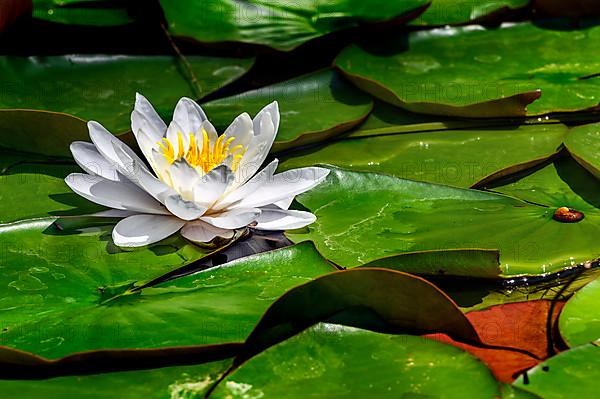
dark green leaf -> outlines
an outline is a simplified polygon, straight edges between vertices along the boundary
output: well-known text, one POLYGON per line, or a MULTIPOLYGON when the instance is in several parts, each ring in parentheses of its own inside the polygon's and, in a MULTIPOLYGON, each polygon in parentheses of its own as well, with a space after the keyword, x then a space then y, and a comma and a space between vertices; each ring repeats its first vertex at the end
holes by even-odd
POLYGON ((600 61, 587 56, 598 52, 600 26, 576 30, 556 30, 527 23, 521 23, 490 30, 475 26, 415 32, 408 37, 394 37, 361 48, 356 45, 349 47, 338 56, 335 63, 358 86, 385 101, 411 111, 431 114, 476 117, 496 117, 534 115, 563 111, 577 111, 597 106, 600 101, 600 80, 592 78, 600 69, 600 61), (541 99, 530 104, 542 94, 541 99), (563 62, 567 56, 569 63, 563 62))
POLYGON ((598 381, 600 377, 600 348, 592 344, 587 344, 561 353, 551 358, 527 372, 527 378, 522 376, 518 378, 514 385, 519 388, 537 395, 545 399, 582 398, 593 398, 597 395, 598 381))
POLYGON ((207 2, 196 0, 160 0, 172 35, 195 39, 200 42, 241 42, 268 46, 283 51, 289 51, 312 39, 334 32, 374 23, 397 19, 410 16, 428 4, 428 0, 406 0, 395 2, 384 0, 372 0, 367 3, 359 0, 338 0, 325 2, 313 0, 302 0, 294 2, 275 2, 264 0, 252 0, 241 2, 233 0, 219 0, 207 2))
POLYGON ((561 335, 568 345, 572 347, 595 341, 600 341, 600 279, 596 279, 577 292, 567 303, 562 310, 559 321, 559 327, 561 335))
POLYGON ((100 26, 116 26, 128 24, 134 21, 127 8, 130 1, 126 0, 109 1, 105 0, 33 0, 33 17, 51 22, 75 25, 100 26))
POLYGON ((254 115, 263 107, 274 100, 278 100, 281 116, 281 126, 273 147, 275 151, 325 140, 358 125, 369 113, 373 104, 371 98, 348 83, 332 70, 327 69, 284 82, 265 87, 228 98, 220 99, 202 105, 214 125, 224 130, 235 117, 244 112, 254 115))
POLYGON ((411 25, 432 25, 437 26, 467 23, 471 21, 483 20, 492 16, 524 7, 528 5, 529 0, 503 0, 499 1, 495 0, 474 1, 468 0, 433 0, 431 5, 423 14, 413 21, 411 21, 411 25))
MULTIPOLYGON (((294 241, 312 240, 324 256, 342 266, 351 267, 362 265, 381 258, 409 252, 450 249, 500 249, 500 264, 503 276, 548 273, 597 257, 599 244, 596 237, 600 236, 600 212, 589 212, 583 221, 576 223, 562 223, 553 219, 555 209, 527 203, 502 195, 405 180, 379 174, 352 172, 334 169, 326 181, 308 193, 300 195, 297 200, 316 215, 317 220, 305 230, 285 233, 294 241)), ((450 274, 454 273, 440 261, 440 267, 450 274)), ((461 275, 465 272, 463 268, 459 268, 461 275)))
POLYGON ((288 289, 333 269, 308 243, 237 260, 215 268, 148 288, 134 294, 124 294, 139 281, 143 281, 201 257, 202 251, 175 236, 149 248, 124 253, 111 246, 108 235, 110 227, 87 228, 77 235, 66 235, 56 231, 45 220, 6 226, 0 229, 0 242, 3 252, 3 273, 0 277, 0 283, 8 288, 8 294, 0 300, 3 313, 0 337, 3 345, 31 352, 51 359, 86 350, 113 348, 154 348, 242 341, 270 303, 288 289))
MULTIPOLYGON (((8 139, 12 149, 26 151, 31 137, 42 136, 54 137, 61 144, 76 135, 83 135, 85 127, 73 128, 78 123, 68 116, 53 113, 36 116, 38 122, 54 117, 60 120, 41 125, 33 124, 30 114, 23 115, 19 109, 34 109, 67 114, 81 119, 98 121, 115 134, 130 130, 130 117, 137 92, 144 94, 153 104, 161 115, 169 121, 174 107, 179 98, 185 96, 194 97, 194 91, 177 58, 166 56, 83 55, 63 56, 33 57, 0 57, 0 84, 3 88, 3 94, 0 100, 0 108, 11 109, 0 113, 0 145, 6 146, 3 141, 8 139), (22 114, 14 116, 15 111, 22 114)), ((252 63, 252 59, 232 59, 197 56, 188 56, 188 60, 199 81, 200 90, 203 96, 212 92, 239 77, 249 69, 252 63)), ((52 155, 65 155, 66 149, 52 155)))
MULTIPOLYGON (((35 156, 20 155, 13 156, 10 163, 4 167, 4 171, 0 175, 0 200, 2 204, 0 211, 0 223, 18 222, 28 219, 52 216, 60 216, 90 214, 106 209, 89 201, 71 191, 64 181, 65 176, 72 172, 79 172, 80 168, 68 161, 57 161, 53 163, 47 160, 37 162, 35 156)), ((4 152, 0 152, 0 156, 4 157, 4 152)))
POLYGON ((272 304, 245 342, 246 350, 236 358, 234 364, 238 365, 250 357, 273 345, 286 339, 321 321, 327 321, 384 332, 437 333, 445 333, 463 342, 478 343, 479 338, 473 327, 458 307, 442 292, 433 285, 425 280, 415 276, 386 269, 364 268, 328 274, 291 290, 272 304))
POLYGON ((150 370, 100 374, 96 375, 71 377, 63 377, 46 380, 0 380, 0 389, 6 397, 28 399, 64 399, 68 398, 87 399, 104 399, 108 396, 116 396, 122 399, 129 399, 202 398, 210 386, 228 366, 228 361, 221 361, 195 366, 160 368, 150 370))
POLYGON ((600 213, 600 182, 568 155, 560 158, 549 164, 541 165, 537 168, 525 172, 515 180, 508 177, 508 181, 500 181, 487 186, 489 189, 535 203, 547 206, 554 210, 560 207, 573 208, 583 212, 587 216, 594 217, 600 213))
POLYGON ((598 178, 600 178, 600 123, 595 123, 576 127, 571 129, 565 140, 564 144, 575 159, 580 163, 588 170, 598 178))
POLYGON ((560 146, 567 129, 564 125, 556 124, 545 125, 524 125, 517 127, 483 128, 464 130, 445 130, 430 132, 399 134, 386 134, 374 137, 347 138, 317 148, 289 154, 281 166, 286 169, 322 163, 357 171, 379 172, 407 179, 465 187, 469 187, 482 180, 487 180, 498 177, 509 172, 515 172, 529 167, 554 154, 560 146))
POLYGON ((326 324, 321 325, 265 351, 236 370, 217 386, 210 398, 322 398, 430 398, 437 397, 450 399, 479 398, 494 398, 500 396, 499 386, 489 370, 473 356, 455 347, 417 336, 395 335, 385 335, 352 328, 326 324))

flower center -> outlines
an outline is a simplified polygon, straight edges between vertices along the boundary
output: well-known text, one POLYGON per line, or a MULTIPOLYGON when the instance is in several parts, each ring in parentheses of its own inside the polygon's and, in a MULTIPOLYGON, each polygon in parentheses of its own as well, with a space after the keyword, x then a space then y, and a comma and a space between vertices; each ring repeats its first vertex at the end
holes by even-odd
POLYGON ((182 132, 178 132, 177 137, 177 144, 178 152, 175 154, 175 147, 169 139, 163 138, 158 144, 160 152, 168 161, 171 164, 177 160, 184 159, 193 167, 199 167, 206 173, 222 163, 229 157, 232 157, 229 166, 234 171, 237 169, 241 160, 247 149, 242 145, 236 145, 231 147, 232 142, 235 141, 235 137, 231 137, 227 138, 223 135, 219 136, 216 141, 212 143, 205 129, 202 129, 202 137, 197 139, 192 132, 189 136, 190 144, 186 152, 184 149, 184 140, 182 132), (198 143, 201 138, 201 145, 198 143))

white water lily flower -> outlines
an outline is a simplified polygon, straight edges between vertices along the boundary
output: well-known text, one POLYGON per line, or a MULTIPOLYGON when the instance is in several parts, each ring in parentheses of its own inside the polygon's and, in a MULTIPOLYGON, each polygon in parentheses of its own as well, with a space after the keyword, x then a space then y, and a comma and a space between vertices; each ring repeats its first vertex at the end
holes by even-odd
POLYGON ((88 123, 90 137, 93 143, 73 142, 70 148, 75 160, 87 174, 74 172, 64 180, 73 191, 89 200, 114 209, 103 212, 100 216, 123 217, 114 228, 112 235, 115 244, 121 247, 137 247, 152 244, 180 231, 186 239, 199 243, 206 243, 217 237, 232 238, 235 229, 251 226, 261 230, 283 230, 303 227, 315 221, 315 216, 308 212, 287 209, 295 196, 316 186, 325 179, 330 171, 317 167, 301 168, 274 175, 279 161, 275 160, 257 173, 269 152, 278 130, 280 118, 277 101, 267 105, 252 120, 247 113, 240 114, 220 137, 199 105, 189 98, 182 98, 175 108, 172 122, 168 128, 147 99, 138 93, 131 117, 132 130, 150 167, 130 148, 95 121, 88 123))

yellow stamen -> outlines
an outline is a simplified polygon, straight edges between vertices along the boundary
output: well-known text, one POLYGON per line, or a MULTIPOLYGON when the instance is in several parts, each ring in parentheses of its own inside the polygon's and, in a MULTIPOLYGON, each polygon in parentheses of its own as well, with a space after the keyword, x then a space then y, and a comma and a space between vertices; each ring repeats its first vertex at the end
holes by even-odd
POLYGON ((164 138, 157 144, 159 151, 170 164, 180 159, 185 159, 192 167, 199 167, 206 173, 222 163, 229 157, 231 157, 231 169, 236 170, 239 166, 241 160, 247 149, 243 145, 230 146, 235 141, 235 137, 227 137, 222 135, 212 144, 208 132, 202 128, 202 146, 200 150, 196 136, 191 132, 189 136, 189 145, 187 151, 184 147, 184 135, 180 132, 177 133, 177 153, 175 153, 175 147, 169 139, 164 138))
POLYGON ((177 133, 178 145, 178 152, 177 157, 178 159, 184 156, 184 149, 183 136, 181 132, 179 132, 177 133))

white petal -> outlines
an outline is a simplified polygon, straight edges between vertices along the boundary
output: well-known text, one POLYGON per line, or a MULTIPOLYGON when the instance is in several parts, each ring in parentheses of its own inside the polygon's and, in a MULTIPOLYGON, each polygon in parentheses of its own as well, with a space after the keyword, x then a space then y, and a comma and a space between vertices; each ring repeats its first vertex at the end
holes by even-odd
POLYGON ((169 172, 171 165, 167 159, 159 152, 156 150, 152 150, 152 158, 154 162, 156 174, 161 180, 165 182, 171 186, 173 186, 171 178, 169 172))
POLYGON ((115 147, 122 149, 129 157, 136 160, 142 166, 147 169, 142 160, 124 143, 109 132, 101 125, 97 122, 92 121, 88 122, 88 126, 90 137, 100 154, 110 162, 114 164, 119 172, 126 175, 126 168, 124 164, 123 165, 115 152, 115 147))
POLYGON ((277 102, 273 102, 262 109, 253 120, 253 124, 254 136, 249 144, 248 151, 244 155, 236 172, 236 180, 239 186, 251 178, 261 166, 268 155, 276 136, 279 124, 279 112, 277 102))
POLYGON ((193 188, 197 181, 201 177, 195 168, 190 165, 185 159, 178 160, 171 164, 168 170, 172 183, 174 189, 186 200, 193 200, 193 188))
POLYGON ((153 151, 157 149, 159 140, 155 140, 149 136, 150 135, 143 130, 139 130, 136 136, 137 142, 140 149, 146 158, 153 169, 154 169, 155 173, 158 173, 157 168, 152 155, 153 151))
POLYGON ((291 196, 291 197, 283 199, 279 201, 274 202, 273 205, 274 205, 281 209, 285 210, 289 209, 289 208, 295 197, 293 196, 291 196))
POLYGON ((181 230, 181 235, 192 242, 201 243, 207 243, 217 237, 232 238, 234 234, 234 231, 229 229, 222 229, 211 225, 202 221, 194 221, 186 224, 181 230))
POLYGON ((176 121, 186 134, 192 133, 197 134, 200 130, 202 122, 208 119, 207 118, 203 110, 196 102, 189 98, 183 97, 178 102, 174 111, 173 120, 176 121))
POLYGON ((173 120, 169 125, 166 133, 166 137, 172 145, 174 150, 175 158, 178 158, 186 153, 189 148, 190 140, 189 133, 185 131, 183 127, 179 125, 177 121, 173 120), (179 146, 179 136, 181 133, 183 147, 181 152, 179 146))
POLYGON ((200 133, 202 123, 207 119, 205 113, 196 102, 189 98, 184 97, 179 100, 176 106, 173 115, 173 119, 166 132, 166 136, 173 146, 176 157, 182 156, 188 151, 190 143, 190 133, 196 134, 200 133), (179 134, 182 135, 183 148, 179 149, 179 134))
POLYGON ((134 215, 121 220, 114 228, 112 234, 113 240, 116 245, 122 247, 138 247, 148 245, 159 241, 177 232, 186 222, 172 216, 143 215, 134 215))
POLYGON ((101 176, 107 179, 115 181, 121 181, 126 180, 125 177, 118 173, 116 165, 114 163, 110 162, 99 153, 95 146, 91 143, 76 141, 69 146, 74 159, 81 168, 89 174, 94 175, 101 176))
POLYGON ((253 208, 249 209, 238 208, 212 216, 204 216, 200 219, 211 224, 211 225, 225 229, 234 229, 244 227, 255 221, 260 213, 260 209, 253 208))
POLYGON ((253 123, 251 118, 247 113, 243 113, 236 117, 223 134, 228 138, 235 137, 235 140, 232 142, 230 147, 233 147, 237 145, 241 145, 247 147, 251 140, 254 134, 253 127, 253 123))
POLYGON ((65 182, 74 192, 91 201, 101 205, 116 209, 133 211, 156 214, 168 214, 167 210, 162 207, 157 201, 137 186, 129 182, 115 182, 101 177, 77 173, 73 173, 65 178, 65 182))
POLYGON ((142 161, 138 159, 132 158, 121 148, 115 145, 114 150, 116 155, 127 170, 126 175, 130 181, 137 185, 156 199, 162 203, 164 203, 165 199, 168 195, 173 195, 176 193, 173 189, 150 173, 145 166, 138 163, 142 161))
POLYGON ((268 114, 275 129, 275 133, 279 129, 280 117, 279 109, 277 100, 273 102, 264 107, 255 117, 254 122, 253 120, 254 126, 254 130, 255 136, 259 136, 263 134, 261 131, 260 123, 262 118, 268 114))
POLYGON ((193 190, 193 198, 196 203, 204 205, 209 208, 219 199, 233 181, 235 176, 231 170, 226 165, 221 165, 214 168, 206 174, 199 178, 194 185, 193 190))
POLYGON ((184 200, 180 195, 176 194, 167 197, 165 201, 165 205, 170 212, 181 219, 188 221, 197 219, 205 213, 208 208, 195 203, 191 201, 184 200))
POLYGON ((108 210, 102 211, 91 214, 86 216, 96 217, 117 218, 122 218, 134 215, 140 213, 135 211, 130 211, 115 209, 110 209, 108 210))
POLYGON ((235 204, 235 207, 249 208, 250 207, 259 207, 271 204, 287 198, 292 197, 309 190, 319 184, 326 178, 329 173, 328 169, 317 167, 304 168, 289 170, 274 176, 270 181, 263 185, 257 190, 243 198, 239 203, 235 204))
POLYGON ((218 134, 215 128, 211 122, 207 120, 206 120, 202 123, 201 128, 201 130, 205 130, 207 133, 211 147, 212 148, 214 148, 215 143, 218 138, 218 134))
POLYGON ((143 130, 151 140, 157 142, 164 136, 167 126, 151 104, 143 95, 136 93, 136 99, 134 109, 131 116, 132 126, 132 130, 137 139, 138 130, 143 130))
POLYGON ((216 130, 214 126, 208 120, 204 120, 200 125, 199 131, 195 135, 198 151, 203 151, 204 141, 202 131, 206 131, 208 138, 209 153, 211 151, 210 149, 215 147, 216 140, 218 139, 218 135, 216 130))
POLYGON ((242 186, 234 190, 232 190, 214 206, 214 210, 222 210, 240 201, 244 198, 253 193, 266 183, 272 181, 274 173, 278 165, 278 161, 276 158, 260 172, 242 186))
POLYGON ((301 228, 313 223, 316 219, 315 215, 309 212, 291 210, 287 210, 271 208, 262 208, 261 213, 257 220, 257 224, 255 228, 259 230, 285 230, 301 228))

